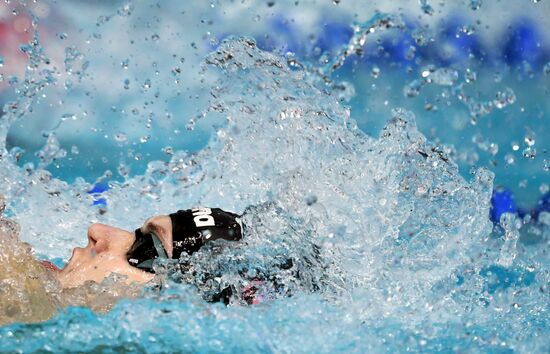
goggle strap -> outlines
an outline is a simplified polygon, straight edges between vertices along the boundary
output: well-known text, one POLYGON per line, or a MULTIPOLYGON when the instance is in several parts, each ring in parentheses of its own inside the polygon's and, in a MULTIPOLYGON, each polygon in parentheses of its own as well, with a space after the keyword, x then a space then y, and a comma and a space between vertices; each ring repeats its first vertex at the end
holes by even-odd
POLYGON ((168 258, 168 257, 162 244, 162 243, 159 238, 154 232, 150 232, 154 245, 155 248, 159 256, 159 257, 164 258, 168 258))

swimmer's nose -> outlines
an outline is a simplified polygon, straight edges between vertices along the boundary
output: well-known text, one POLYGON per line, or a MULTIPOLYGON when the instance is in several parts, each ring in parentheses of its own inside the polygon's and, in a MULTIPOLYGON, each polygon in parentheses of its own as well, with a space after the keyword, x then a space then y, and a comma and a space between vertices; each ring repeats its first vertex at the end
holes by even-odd
POLYGON ((114 242, 119 241, 129 233, 124 230, 112 226, 96 223, 94 223, 89 227, 88 232, 89 246, 93 247, 96 253, 100 253, 106 251, 110 246, 114 242))

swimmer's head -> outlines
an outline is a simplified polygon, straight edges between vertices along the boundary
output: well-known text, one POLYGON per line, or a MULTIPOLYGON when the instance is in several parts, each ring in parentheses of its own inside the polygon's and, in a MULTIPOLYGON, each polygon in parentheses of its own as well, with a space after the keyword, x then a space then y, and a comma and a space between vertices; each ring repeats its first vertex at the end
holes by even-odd
POLYGON ((232 240, 240 240, 242 236, 241 231, 241 225, 238 215, 215 208, 196 208, 198 209, 182 210, 174 214, 157 216, 148 219, 143 226, 132 233, 115 227, 99 224, 93 224, 88 231, 88 245, 83 248, 75 248, 72 257, 64 269, 56 272, 63 287, 76 287, 87 281, 100 282, 110 274, 115 273, 127 276, 127 283, 136 282, 145 283, 153 278, 153 263, 156 258, 162 258, 179 259, 182 252, 193 253, 208 241, 219 239, 232 240))

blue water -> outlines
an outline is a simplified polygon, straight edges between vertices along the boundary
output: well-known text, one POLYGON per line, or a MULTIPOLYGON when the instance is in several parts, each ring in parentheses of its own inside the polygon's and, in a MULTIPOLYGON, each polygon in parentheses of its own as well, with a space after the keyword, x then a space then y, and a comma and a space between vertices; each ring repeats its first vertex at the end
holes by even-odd
POLYGON ((96 314, 85 308, 69 307, 47 322, 36 324, 14 324, 0 328, 1 350, 7 352, 420 352, 546 352, 550 351, 549 308, 549 130, 550 40, 547 36, 549 3, 506 4, 474 1, 457 4, 409 1, 399 5, 345 1, 323 4, 300 1, 244 3, 217 1, 198 4, 142 2, 93 5, 79 2, 45 3, 50 13, 32 6, 2 5, 36 13, 37 44, 27 49, 29 70, 1 94, 19 105, 1 118, 10 125, 6 143, 12 158, 2 161, 9 215, 22 225, 21 237, 49 259, 67 259, 73 246, 81 244, 90 221, 100 221, 131 229, 153 214, 164 213, 192 205, 214 205, 249 214, 251 229, 243 245, 201 251, 191 257, 199 273, 219 274, 218 284, 187 276, 159 291, 148 290, 141 299, 120 301, 108 314, 96 314), (244 271, 274 274, 293 295, 289 297, 267 287, 262 290, 266 300, 255 306, 210 304, 201 299, 229 284, 246 285, 244 271), (284 257, 294 257, 301 278, 273 266, 284 257), (310 243, 321 245, 321 265, 312 261, 310 243))

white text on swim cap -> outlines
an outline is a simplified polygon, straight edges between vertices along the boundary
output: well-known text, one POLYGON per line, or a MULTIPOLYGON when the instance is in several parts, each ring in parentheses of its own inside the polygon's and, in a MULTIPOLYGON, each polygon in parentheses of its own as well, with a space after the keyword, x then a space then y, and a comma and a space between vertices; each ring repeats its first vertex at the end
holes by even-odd
POLYGON ((213 217, 211 214, 211 209, 209 208, 196 208, 191 210, 194 217, 193 221, 194 220, 196 227, 215 226, 215 222, 213 217))

